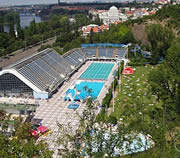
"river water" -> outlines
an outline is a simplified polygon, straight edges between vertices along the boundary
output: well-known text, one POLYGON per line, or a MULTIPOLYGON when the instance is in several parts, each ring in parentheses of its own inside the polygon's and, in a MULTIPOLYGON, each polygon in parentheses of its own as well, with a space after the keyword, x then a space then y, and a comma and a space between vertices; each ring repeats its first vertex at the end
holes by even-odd
MULTIPOLYGON (((30 25, 30 21, 31 23, 34 19, 36 23, 40 22, 43 20, 38 16, 37 16, 29 14, 20 14, 20 24, 22 28, 24 28, 30 25)), ((5 32, 8 32, 9 30, 8 26, 5 26, 4 29, 5 32)))
POLYGON ((30 22, 32 22, 34 19, 36 23, 40 22, 43 20, 38 16, 32 15, 20 14, 20 23, 22 28, 24 28, 28 26, 29 26, 30 22))

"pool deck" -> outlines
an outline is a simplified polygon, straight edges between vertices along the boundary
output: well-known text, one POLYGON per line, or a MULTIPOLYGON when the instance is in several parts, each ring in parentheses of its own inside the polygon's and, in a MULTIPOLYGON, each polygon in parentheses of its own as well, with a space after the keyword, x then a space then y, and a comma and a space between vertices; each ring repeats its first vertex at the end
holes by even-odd
MULTIPOLYGON (((103 99, 107 93, 109 88, 110 87, 113 80, 113 74, 114 70, 117 70, 118 66, 115 64, 111 71, 107 80, 101 80, 97 79, 99 80, 91 79, 80 79, 80 77, 84 72, 91 64, 92 63, 94 62, 90 61, 89 62, 85 62, 87 63, 81 67, 77 73, 73 75, 69 81, 66 83, 69 83, 66 87, 65 83, 59 90, 63 89, 62 90, 61 92, 62 92, 60 96, 62 100, 65 96, 65 92, 72 87, 74 83, 82 81, 85 82, 103 82, 105 83, 99 94, 99 97, 98 95, 97 99, 101 105, 103 99)), ((102 63, 107 63, 105 62, 99 62, 102 63)))
MULTIPOLYGON (((76 110, 67 108, 70 103, 71 102, 65 102, 64 99, 64 95, 67 90, 78 80, 79 80, 80 75, 84 72, 93 61, 89 61, 84 65, 66 82, 61 86, 57 93, 53 95, 53 97, 48 100, 40 100, 28 99, 28 104, 39 104, 39 106, 36 110, 34 118, 38 119, 42 119, 42 125, 46 126, 52 130, 53 132, 52 134, 47 136, 48 137, 40 137, 37 141, 44 140, 49 144, 49 148, 55 152, 53 156, 54 158, 58 158, 57 151, 58 147, 57 147, 55 142, 57 139, 59 133, 58 132, 58 127, 57 122, 66 126, 71 126, 74 131, 78 128, 79 122, 79 117, 77 116, 77 112, 81 115, 86 107, 86 105, 80 102, 78 102, 79 106, 76 110)), ((107 93, 109 88, 110 87, 113 80, 113 73, 116 68, 117 71, 117 64, 115 64, 112 70, 109 75, 108 79, 106 80, 84 80, 84 79, 81 81, 94 82, 105 82, 105 83, 99 94, 98 98, 97 98, 100 104, 101 104, 103 99, 107 93)), ((14 103, 18 103, 27 102, 27 99, 10 98, 12 99, 6 98, 1 98, 0 102, 4 102, 8 103, 10 101, 14 103)), ((101 109, 97 109, 97 114, 100 110, 101 109)))

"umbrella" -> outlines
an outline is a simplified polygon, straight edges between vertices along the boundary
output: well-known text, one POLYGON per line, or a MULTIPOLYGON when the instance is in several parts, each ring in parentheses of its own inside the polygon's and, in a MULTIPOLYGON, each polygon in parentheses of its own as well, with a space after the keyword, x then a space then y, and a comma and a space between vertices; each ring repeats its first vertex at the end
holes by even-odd
POLYGON ((37 128, 37 132, 38 131, 42 133, 46 132, 48 128, 49 127, 43 126, 41 126, 37 128))
POLYGON ((30 133, 34 136, 37 136, 38 134, 39 133, 35 130, 34 130, 30 133))

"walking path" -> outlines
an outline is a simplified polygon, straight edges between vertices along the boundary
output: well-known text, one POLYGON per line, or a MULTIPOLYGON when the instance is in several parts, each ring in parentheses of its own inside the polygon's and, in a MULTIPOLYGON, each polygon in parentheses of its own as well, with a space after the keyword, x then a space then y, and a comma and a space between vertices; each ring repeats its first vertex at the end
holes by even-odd
POLYGON ((14 54, 15 55, 9 58, 11 59, 2 59, 4 60, 0 62, 0 67, 3 68, 4 68, 12 64, 17 63, 15 62, 22 60, 20 59, 24 59, 24 58, 29 56, 35 53, 37 53, 38 49, 40 49, 42 44, 45 45, 51 45, 55 42, 56 38, 55 37, 50 39, 46 42, 43 42, 43 43, 36 46, 32 46, 32 48, 28 47, 28 49, 26 50, 20 49, 10 54, 14 54))

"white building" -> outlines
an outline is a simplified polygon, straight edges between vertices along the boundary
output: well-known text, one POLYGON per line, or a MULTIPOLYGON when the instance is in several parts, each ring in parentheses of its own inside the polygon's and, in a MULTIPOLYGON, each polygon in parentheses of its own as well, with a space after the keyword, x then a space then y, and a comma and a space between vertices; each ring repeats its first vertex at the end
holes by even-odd
POLYGON ((180 0, 176 0, 176 3, 179 4, 180 4, 180 0))
POLYGON ((121 13, 119 14, 120 16, 119 15, 120 21, 127 21, 128 18, 125 14, 121 13))
POLYGON ((120 16, 119 11, 115 6, 113 6, 109 9, 108 14, 109 22, 112 23, 116 22, 114 21, 119 21, 120 20, 119 17, 120 16))
POLYGON ((112 6, 108 11, 104 10, 105 11, 100 11, 96 14, 98 14, 100 19, 102 19, 104 24, 110 24, 116 22, 122 21, 126 21, 127 20, 127 16, 122 13, 114 6, 112 6))

